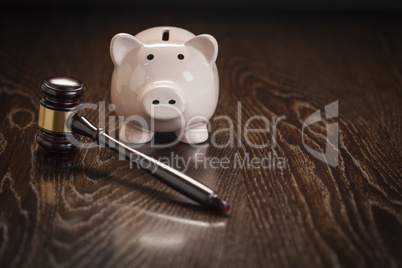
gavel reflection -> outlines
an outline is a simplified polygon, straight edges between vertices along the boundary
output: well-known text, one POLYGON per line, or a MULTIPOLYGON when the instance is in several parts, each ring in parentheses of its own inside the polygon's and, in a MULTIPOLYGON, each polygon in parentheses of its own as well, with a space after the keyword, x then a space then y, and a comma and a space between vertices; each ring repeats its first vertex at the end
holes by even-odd
POLYGON ((39 132, 36 137, 37 143, 46 150, 59 153, 66 153, 75 150, 77 146, 74 141, 78 141, 77 135, 82 135, 90 138, 100 146, 104 146, 119 154, 129 161, 133 162, 140 167, 154 176, 162 182, 186 196, 203 205, 223 213, 228 212, 229 206, 226 202, 219 198, 217 194, 211 189, 186 175, 134 149, 129 147, 110 136, 104 128, 97 128, 93 125, 83 116, 78 113, 83 105, 82 97, 86 89, 83 83, 75 78, 64 76, 54 76, 46 79, 40 87, 44 93, 40 100, 40 104, 38 124, 39 132))

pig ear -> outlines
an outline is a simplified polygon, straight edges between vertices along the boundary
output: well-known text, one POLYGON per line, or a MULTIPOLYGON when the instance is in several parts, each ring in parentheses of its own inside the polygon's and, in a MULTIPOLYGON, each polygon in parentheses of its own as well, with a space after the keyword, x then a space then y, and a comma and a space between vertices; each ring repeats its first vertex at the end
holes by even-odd
POLYGON ((212 36, 207 34, 203 34, 195 37, 186 42, 185 45, 188 46, 192 47, 200 51, 208 62, 208 65, 211 65, 215 63, 217 57, 218 51, 218 45, 216 39, 212 36))
POLYGON ((123 33, 119 33, 112 38, 110 46, 110 51, 111 57, 115 66, 120 66, 122 63, 126 55, 131 51, 137 47, 143 45, 140 41, 133 36, 129 34, 123 33))

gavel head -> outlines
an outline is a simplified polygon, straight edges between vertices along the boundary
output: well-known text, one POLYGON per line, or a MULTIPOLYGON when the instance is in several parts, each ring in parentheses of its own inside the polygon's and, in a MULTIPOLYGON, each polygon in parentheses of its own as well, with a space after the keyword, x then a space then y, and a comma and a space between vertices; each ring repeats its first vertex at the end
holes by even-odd
POLYGON ((73 151, 77 146, 73 143, 80 140, 75 134, 71 132, 67 126, 68 119, 81 108, 83 102, 81 98, 85 91, 85 87, 82 82, 74 78, 66 76, 54 76, 46 79, 42 83, 41 88, 44 94, 41 98, 40 101, 38 124, 39 131, 36 137, 36 141, 45 149, 49 151, 65 153, 73 151))

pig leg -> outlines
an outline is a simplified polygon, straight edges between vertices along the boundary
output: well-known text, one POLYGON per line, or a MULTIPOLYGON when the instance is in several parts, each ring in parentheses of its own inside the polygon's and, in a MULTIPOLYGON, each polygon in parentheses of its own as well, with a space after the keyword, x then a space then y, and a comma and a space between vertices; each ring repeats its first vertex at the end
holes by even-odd
POLYGON ((123 123, 120 129, 119 136, 121 141, 129 143, 145 143, 149 142, 152 138, 154 134, 154 132, 143 129, 139 127, 133 126, 123 122, 123 123))
POLYGON ((196 144, 205 142, 207 140, 209 135, 206 123, 202 123, 204 124, 198 124, 189 128, 184 130, 176 131, 175 134, 181 142, 191 144, 196 144))

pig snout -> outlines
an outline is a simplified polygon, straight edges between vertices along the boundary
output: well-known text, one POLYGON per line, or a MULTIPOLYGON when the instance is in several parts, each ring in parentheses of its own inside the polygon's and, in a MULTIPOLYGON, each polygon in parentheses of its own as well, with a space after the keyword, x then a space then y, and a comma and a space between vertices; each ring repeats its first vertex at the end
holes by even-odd
POLYGON ((142 99, 143 107, 145 111, 151 118, 164 120, 176 118, 182 116, 185 106, 183 93, 179 86, 174 84, 153 83, 147 85, 142 95, 142 99))

